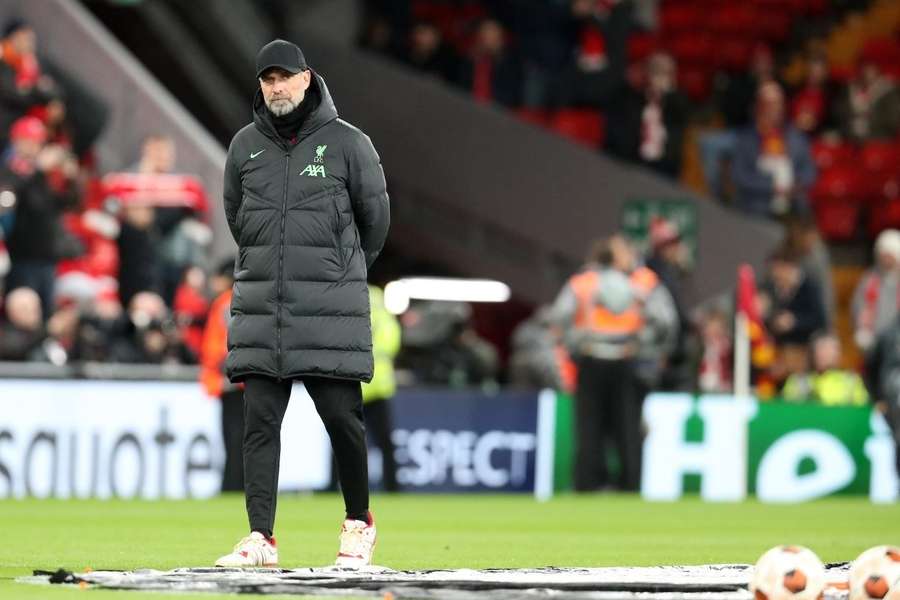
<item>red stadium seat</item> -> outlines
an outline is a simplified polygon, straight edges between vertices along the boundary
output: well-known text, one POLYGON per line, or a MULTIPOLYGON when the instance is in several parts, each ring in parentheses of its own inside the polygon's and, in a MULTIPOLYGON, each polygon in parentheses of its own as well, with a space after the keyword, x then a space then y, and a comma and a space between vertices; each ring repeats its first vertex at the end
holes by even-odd
POLYGON ((873 141, 865 144, 861 149, 858 163, 864 173, 866 185, 871 198, 880 198, 885 185, 900 172, 900 146, 896 142, 880 141, 873 141))
POLYGON ((539 109, 534 109, 522 107, 514 110, 515 115, 521 120, 534 125, 545 127, 548 125, 548 117, 546 111, 539 109))
POLYGON ((595 148, 600 148, 605 136, 605 120, 602 114, 596 110, 584 109, 563 109, 553 114, 550 121, 551 128, 560 134, 579 143, 595 148))
POLYGON ((802 10, 803 6, 802 4, 804 0, 753 0, 751 2, 758 11, 764 13, 768 18, 775 10, 782 14, 792 15, 802 10))
POLYGON ((835 83, 843 85, 846 85, 850 83, 854 77, 855 73, 855 68, 851 65, 831 65, 829 75, 831 80, 835 83))
POLYGON ((708 13, 707 22, 710 29, 718 34, 747 35, 754 31, 759 18, 752 5, 737 2, 720 5, 708 13))
POLYGON ((678 73, 679 86, 686 95, 694 102, 703 102, 709 98, 712 88, 712 73, 707 69, 700 67, 680 67, 678 73))
POLYGON ((820 15, 826 12, 829 7, 829 0, 799 0, 799 2, 795 1, 795 2, 801 5, 804 12, 811 15, 820 15))
POLYGON ((638 62, 643 60, 655 51, 660 47, 659 39, 654 35, 646 33, 636 33, 629 36, 628 43, 628 58, 629 62, 638 62))
POLYGON ((815 214, 817 226, 822 235, 829 241, 843 241, 852 239, 855 235, 861 211, 860 205, 853 203, 849 203, 833 199, 818 202, 815 206, 815 214))
POLYGON ((665 3, 660 12, 660 26, 661 30, 666 32, 681 31, 695 31, 703 27, 704 23, 704 7, 685 2, 671 3, 665 3))
POLYGON ((895 174, 882 180, 875 191, 875 197, 870 208, 868 227, 868 232, 871 237, 876 237, 883 229, 900 227, 900 174, 895 174))
POLYGON ((764 18, 757 18, 755 26, 755 31, 760 37, 772 42, 779 42, 783 41, 787 38, 790 31, 791 23, 791 18, 789 13, 782 10, 773 10, 767 12, 764 18))
POLYGON ((880 175, 900 171, 900 146, 896 142, 880 141, 873 141, 865 144, 861 151, 861 163, 863 168, 872 175, 880 175))
POLYGON ((857 158, 857 153, 856 148, 852 145, 847 143, 833 142, 821 140, 816 140, 812 145, 812 152, 813 158, 818 169, 822 171, 835 167, 854 165, 857 158))
POLYGON ((862 49, 861 56, 864 59, 879 65, 883 70, 887 70, 900 63, 900 42, 892 38, 872 38, 865 42, 862 49))
POLYGON ((820 200, 831 199, 838 199, 846 203, 861 204, 865 203, 870 197, 870 189, 866 184, 866 177, 852 164, 834 166, 821 171, 811 191, 811 196, 814 204, 820 200))
POLYGON ((716 45, 710 34, 700 33, 688 33, 675 36, 664 45, 672 53, 680 67, 686 64, 699 65, 709 64, 711 56, 715 56, 716 50, 716 45))
POLYGON ((863 180, 856 169, 851 165, 831 167, 821 173, 811 192, 811 198, 819 229, 828 240, 848 240, 854 236, 863 206, 868 197, 863 185, 863 180))
POLYGON ((717 37, 715 58, 723 69, 734 71, 743 71, 747 69, 753 52, 754 41, 749 38, 740 37, 735 35, 717 37))

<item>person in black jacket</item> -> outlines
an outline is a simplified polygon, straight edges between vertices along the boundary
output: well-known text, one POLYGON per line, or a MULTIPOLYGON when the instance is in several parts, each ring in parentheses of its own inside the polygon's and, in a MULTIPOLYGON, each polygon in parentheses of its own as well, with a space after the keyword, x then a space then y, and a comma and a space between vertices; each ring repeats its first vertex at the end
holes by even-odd
POLYGON ((61 215, 63 210, 77 203, 77 195, 73 189, 59 189, 51 184, 52 173, 61 169, 68 157, 60 146, 46 145, 46 128, 37 118, 28 116, 17 120, 11 129, 11 152, 0 170, 0 183, 12 190, 16 197, 12 226, 6 241, 12 264, 6 288, 28 287, 36 291, 41 299, 43 314, 47 316, 53 313, 56 261, 64 256, 76 254, 80 248, 68 248, 68 242, 72 239, 62 230, 61 215))
POLYGON ((238 132, 230 144, 225 166, 224 199, 226 218, 238 248, 228 338, 227 375, 231 381, 245 383, 245 432, 243 446, 246 500, 251 532, 232 552, 216 561, 217 566, 249 567, 277 564, 277 551, 273 537, 280 450, 280 428, 294 380, 302 379, 331 438, 346 510, 336 565, 354 567, 370 564, 375 541, 375 526, 369 509, 366 443, 362 411, 361 381, 371 381, 373 366, 367 272, 382 249, 389 227, 389 204, 381 161, 368 136, 339 117, 324 79, 309 68, 299 47, 287 41, 276 40, 261 48, 256 61, 260 86, 253 103, 253 122, 238 132))
POLYGON ((827 328, 826 311, 817 282, 803 271, 797 255, 790 249, 785 247, 777 250, 769 259, 769 275, 761 290, 767 329, 771 331, 779 351, 778 367, 775 371, 780 375, 788 375, 805 369, 809 344, 814 334, 827 328))
POLYGON ((896 472, 900 477, 900 319, 897 319, 883 332, 878 337, 871 351, 866 355, 865 370, 865 380, 869 394, 875 404, 875 409, 883 414, 891 430, 895 445, 895 462, 896 472))
POLYGON ((135 204, 121 207, 121 227, 117 242, 120 260, 118 279, 120 300, 123 306, 128 306, 136 295, 142 292, 151 292, 155 294, 163 294, 161 259, 159 255, 159 239, 157 231, 154 226, 155 210, 154 206, 135 204))
POLYGON ((650 56, 646 62, 643 87, 639 89, 628 86, 616 98, 609 113, 606 147, 611 154, 633 163, 642 164, 670 178, 677 178, 681 170, 684 133, 687 122, 688 101, 676 88, 676 64, 670 55, 660 52, 650 56))
POLYGON ((494 102, 509 107, 517 107, 521 102, 522 81, 519 59, 508 45, 505 28, 495 19, 484 19, 478 26, 470 57, 461 62, 459 77, 460 86, 473 96, 475 102, 486 103, 494 102))
POLYGON ((413 26, 409 36, 408 48, 405 52, 403 59, 409 66, 423 73, 435 76, 447 82, 453 82, 457 75, 459 68, 459 60, 452 48, 443 41, 441 32, 435 25, 425 22, 419 22, 413 26))

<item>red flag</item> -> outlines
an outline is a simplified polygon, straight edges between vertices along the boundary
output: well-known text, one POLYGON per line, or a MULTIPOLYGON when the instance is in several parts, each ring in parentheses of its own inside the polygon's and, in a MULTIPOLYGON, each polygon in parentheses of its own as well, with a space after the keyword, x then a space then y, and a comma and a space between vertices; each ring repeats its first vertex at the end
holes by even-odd
POLYGON ((766 328, 759 310, 755 275, 753 269, 750 265, 744 264, 739 267, 738 277, 736 311, 745 315, 748 329, 747 334, 750 341, 750 359, 753 376, 753 381, 758 395, 767 398, 775 394, 775 385, 769 371, 775 360, 775 346, 766 328))

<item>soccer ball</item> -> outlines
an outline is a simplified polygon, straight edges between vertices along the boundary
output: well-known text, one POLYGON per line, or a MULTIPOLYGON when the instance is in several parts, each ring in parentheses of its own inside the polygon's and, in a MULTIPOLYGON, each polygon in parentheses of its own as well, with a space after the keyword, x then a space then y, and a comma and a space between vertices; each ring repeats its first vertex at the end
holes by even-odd
POLYGON ((809 549, 799 546, 779 546, 769 550, 761 556, 754 568, 750 589, 757 600, 818 600, 825 590, 825 569, 819 558, 809 549))
POLYGON ((892 546, 878 546, 865 551, 852 563, 849 574, 850 600, 900 600, 900 548, 892 546))

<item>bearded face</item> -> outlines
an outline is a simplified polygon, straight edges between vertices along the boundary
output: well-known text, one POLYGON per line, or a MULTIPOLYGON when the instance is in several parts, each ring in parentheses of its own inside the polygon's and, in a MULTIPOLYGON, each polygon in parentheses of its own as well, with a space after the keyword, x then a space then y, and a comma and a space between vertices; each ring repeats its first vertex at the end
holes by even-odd
POLYGON ((302 102, 309 86, 311 76, 309 70, 293 74, 278 68, 274 68, 265 72, 260 78, 260 86, 266 106, 275 116, 284 116, 298 107, 302 102))

